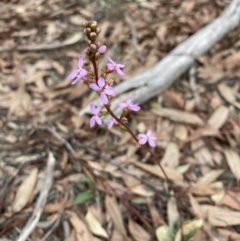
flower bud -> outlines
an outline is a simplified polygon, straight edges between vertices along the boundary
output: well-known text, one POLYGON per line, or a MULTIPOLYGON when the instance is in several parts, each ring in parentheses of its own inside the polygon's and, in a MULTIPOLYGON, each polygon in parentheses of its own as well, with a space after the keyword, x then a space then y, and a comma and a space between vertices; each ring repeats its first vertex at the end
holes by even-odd
POLYGON ((101 56, 98 52, 95 54, 95 59, 98 60, 101 56))
POLYGON ((85 38, 85 40, 86 44, 90 46, 92 43, 88 38, 85 38))
POLYGON ((88 21, 83 21, 82 24, 84 27, 88 27, 89 24, 88 21))
POLYGON ((98 26, 96 29, 96 33, 99 34, 101 30, 98 26))
POLYGON ((91 32, 90 34, 90 38, 94 40, 95 40, 97 36, 95 32, 91 32))
POLYGON ((95 21, 93 21, 91 25, 91 29, 94 30, 97 28, 97 22, 95 21))
POLYGON ((88 34, 92 33, 91 32, 91 28, 86 28, 87 35, 88 34))
POLYGON ((102 46, 101 45, 101 43, 99 41, 95 43, 97 46, 98 47, 102 46))
POLYGON ((98 53, 102 55, 106 52, 107 48, 105 45, 103 45, 98 49, 98 53))
POLYGON ((84 53, 88 56, 90 56, 91 52, 90 48, 87 47, 84 52, 86 52, 84 53))
POLYGON ((95 51, 97 48, 98 47, 94 44, 91 44, 90 47, 91 50, 95 51))

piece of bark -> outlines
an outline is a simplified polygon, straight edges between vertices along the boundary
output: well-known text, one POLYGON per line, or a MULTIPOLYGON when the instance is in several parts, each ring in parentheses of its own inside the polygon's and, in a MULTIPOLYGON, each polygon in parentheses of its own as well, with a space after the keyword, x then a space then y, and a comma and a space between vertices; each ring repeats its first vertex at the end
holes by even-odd
MULTIPOLYGON (((195 59, 208 51, 215 44, 223 38, 228 33, 239 25, 240 21, 240 0, 233 0, 231 3, 219 17, 214 20, 209 24, 197 32, 173 50, 157 64, 154 67, 139 75, 123 82, 114 87, 118 95, 114 99, 111 106, 117 116, 121 113, 121 111, 116 104, 122 101, 125 101, 130 95, 134 103, 143 103, 157 95, 166 89, 185 72, 190 68, 195 61, 195 59)), ((89 106, 80 111, 80 115, 89 112, 89 106)), ((100 98, 94 103, 97 105, 101 104, 100 98)), ((108 116, 105 120, 109 120, 108 116)))

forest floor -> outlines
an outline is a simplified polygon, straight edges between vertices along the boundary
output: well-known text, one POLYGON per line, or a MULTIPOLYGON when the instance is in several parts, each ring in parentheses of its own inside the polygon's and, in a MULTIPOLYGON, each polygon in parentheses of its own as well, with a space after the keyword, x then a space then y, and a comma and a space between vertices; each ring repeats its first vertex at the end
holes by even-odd
POLYGON ((101 28, 99 40, 108 47, 108 55, 116 61, 125 64, 125 79, 114 75, 116 84, 138 75, 151 68, 179 44, 220 15, 231 0, 207 0, 149 0, 122 1, 114 0, 81 1, 41 0, 6 0, 0 2, 0 185, 0 240, 32 240, 87 241, 91 240, 138 241, 156 240, 161 241, 240 241, 240 112, 240 27, 229 33, 206 54, 196 59, 196 63, 169 89, 141 106, 142 110, 129 116, 128 124, 134 133, 145 132, 150 128, 157 138, 157 146, 153 150, 166 172, 171 183, 170 187, 159 167, 154 162, 151 156, 139 147, 129 134, 117 128, 108 130, 104 127, 89 128, 89 115, 79 115, 80 111, 98 97, 82 84, 73 85, 65 78, 76 68, 79 55, 83 55, 85 47, 82 22, 96 20, 101 28), (29 238, 20 237, 29 232, 29 238))

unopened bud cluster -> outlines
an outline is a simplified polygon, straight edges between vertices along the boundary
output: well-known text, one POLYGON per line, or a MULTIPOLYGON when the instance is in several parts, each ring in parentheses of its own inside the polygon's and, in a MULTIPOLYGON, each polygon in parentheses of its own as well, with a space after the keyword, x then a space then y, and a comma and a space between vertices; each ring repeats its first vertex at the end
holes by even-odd
POLYGON ((104 54, 106 52, 107 48, 105 45, 101 45, 100 42, 96 41, 97 38, 100 32, 100 27, 99 29, 98 25, 96 21, 87 22, 89 21, 84 21, 83 24, 84 29, 83 31, 86 37, 85 38, 86 43, 88 46, 85 50, 85 54, 90 58, 96 57, 95 58, 96 60, 100 58, 100 56, 104 54))

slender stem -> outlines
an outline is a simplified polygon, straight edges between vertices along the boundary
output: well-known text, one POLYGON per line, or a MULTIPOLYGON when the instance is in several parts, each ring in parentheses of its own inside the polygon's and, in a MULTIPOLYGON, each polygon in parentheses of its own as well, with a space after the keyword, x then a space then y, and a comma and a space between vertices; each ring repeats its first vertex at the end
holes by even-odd
POLYGON ((94 56, 91 61, 92 61, 95 75, 95 80, 97 85, 98 78, 98 74, 97 65, 95 58, 95 56, 94 56))
MULTIPOLYGON (((129 126, 125 124, 122 120, 115 115, 108 105, 105 105, 105 107, 110 115, 119 123, 123 126, 125 127, 125 128, 134 139, 138 144, 138 138, 136 136, 129 127, 129 126)), ((171 183, 164 169, 161 164, 158 160, 157 156, 154 154, 152 150, 145 145, 141 145, 140 144, 141 148, 143 148, 151 154, 154 160, 155 164, 159 166, 169 186, 171 186, 171 183)), ((98 78, 97 66, 96 63, 95 58, 93 58, 92 61, 94 69, 96 82, 97 82, 98 78)))
MULTIPOLYGON (((108 105, 105 105, 105 107, 110 115, 119 123, 124 126, 129 133, 134 138, 137 143, 138 143, 138 139, 134 133, 132 131, 126 124, 122 122, 122 120, 117 117, 112 111, 108 105)), ((145 145, 141 145, 141 147, 148 151, 153 157, 155 164, 159 166, 165 177, 168 184, 170 185, 170 181, 164 169, 161 164, 158 160, 157 156, 154 154, 152 150, 145 145)))

